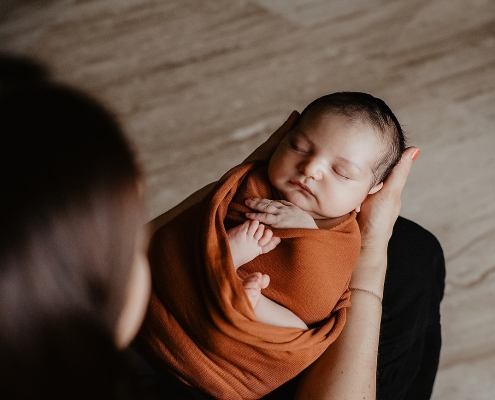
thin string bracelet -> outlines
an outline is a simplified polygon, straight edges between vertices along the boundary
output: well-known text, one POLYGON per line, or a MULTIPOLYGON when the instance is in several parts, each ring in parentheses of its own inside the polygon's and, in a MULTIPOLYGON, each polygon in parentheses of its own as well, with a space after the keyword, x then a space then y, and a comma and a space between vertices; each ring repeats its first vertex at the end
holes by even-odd
POLYGON ((382 304, 383 299, 382 296, 381 296, 374 292, 370 290, 359 288, 349 288, 349 290, 353 290, 362 291, 373 295, 379 299, 382 304))

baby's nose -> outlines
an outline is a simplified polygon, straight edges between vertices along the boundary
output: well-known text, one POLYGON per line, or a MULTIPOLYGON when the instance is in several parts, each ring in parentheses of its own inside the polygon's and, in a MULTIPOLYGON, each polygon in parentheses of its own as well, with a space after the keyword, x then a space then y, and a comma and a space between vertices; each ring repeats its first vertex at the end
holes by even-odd
POLYGON ((300 167, 300 172, 306 176, 307 177, 313 178, 314 180, 318 180, 322 179, 322 171, 320 166, 317 160, 307 160, 307 161, 303 163, 300 167))

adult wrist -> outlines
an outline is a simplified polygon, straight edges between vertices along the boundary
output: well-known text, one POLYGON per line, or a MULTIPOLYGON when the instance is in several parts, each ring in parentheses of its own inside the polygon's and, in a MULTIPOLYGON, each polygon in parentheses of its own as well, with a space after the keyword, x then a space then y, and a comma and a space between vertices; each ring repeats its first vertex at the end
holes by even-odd
POLYGON ((366 289, 357 287, 349 287, 349 290, 352 291, 358 291, 366 293, 370 295, 372 295, 382 303, 383 299, 383 294, 380 294, 375 292, 371 290, 366 289))
POLYGON ((386 248, 363 248, 361 252, 351 278, 350 287, 363 289, 374 292, 379 295, 383 294, 384 284, 387 266, 387 252, 386 248))
POLYGON ((362 246, 360 252, 357 265, 362 269, 372 270, 376 272, 386 272, 387 258, 387 246, 380 245, 382 246, 362 246))

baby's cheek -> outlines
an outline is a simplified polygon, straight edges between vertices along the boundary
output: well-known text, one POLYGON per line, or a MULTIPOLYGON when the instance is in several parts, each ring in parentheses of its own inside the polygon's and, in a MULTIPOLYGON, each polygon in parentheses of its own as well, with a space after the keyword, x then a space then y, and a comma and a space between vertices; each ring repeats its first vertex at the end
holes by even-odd
POLYGON ((303 210, 307 212, 311 212, 316 210, 314 210, 315 206, 311 204, 309 200, 305 195, 300 192, 296 190, 297 191, 292 191, 288 193, 285 199, 303 210))

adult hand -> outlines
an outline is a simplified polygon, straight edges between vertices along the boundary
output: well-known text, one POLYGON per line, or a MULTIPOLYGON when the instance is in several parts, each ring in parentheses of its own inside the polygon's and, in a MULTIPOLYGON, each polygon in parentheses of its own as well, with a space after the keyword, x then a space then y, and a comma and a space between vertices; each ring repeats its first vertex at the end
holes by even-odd
POLYGON ((395 167, 384 183, 382 189, 375 193, 368 196, 361 206, 361 208, 358 218, 362 241, 362 247, 367 248, 382 247, 387 245, 392 233, 393 227, 400 211, 401 205, 401 194, 413 162, 421 151, 415 147, 410 147, 405 150, 399 163, 395 167))
POLYGON ((387 262, 387 249, 389 240, 392 234, 394 224, 399 214, 401 206, 401 194, 413 162, 419 154, 419 148, 410 147, 404 151, 400 162, 392 171, 384 183, 382 189, 374 194, 368 196, 361 206, 358 221, 361 233, 361 253, 357 264, 353 272, 350 286, 370 290, 380 295, 383 291, 387 262))
MULTIPOLYGON (((292 127, 299 116, 298 111, 293 111, 285 122, 262 144, 243 161, 249 161, 269 159, 277 147, 280 142, 292 127)), ((211 191, 214 188, 216 181, 198 190, 191 195, 176 206, 153 219, 153 220, 148 223, 151 234, 179 214, 205 198, 211 191)))
POLYGON ((270 158, 283 138, 289 131, 299 117, 299 112, 294 110, 283 124, 283 125, 276 130, 269 138, 244 160, 245 162, 259 160, 265 160, 270 158))
POLYGON ((401 161, 394 169, 385 182, 383 188, 378 192, 370 196, 363 202, 358 220, 362 236, 362 249, 351 279, 350 287, 364 290, 354 290, 352 296, 352 306, 347 310, 346 325, 338 338, 302 375, 296 396, 297 400, 316 399, 342 399, 355 400, 376 398, 376 381, 378 349, 381 315, 381 303, 378 299, 382 295, 387 262, 387 245, 400 210, 401 202, 400 197, 412 164, 419 153, 419 149, 410 146, 403 154, 401 161))

